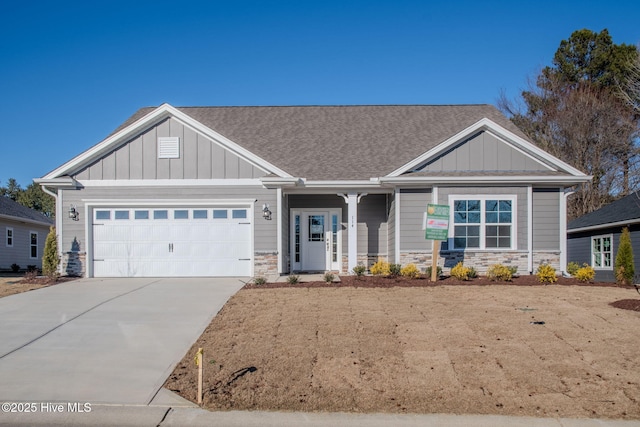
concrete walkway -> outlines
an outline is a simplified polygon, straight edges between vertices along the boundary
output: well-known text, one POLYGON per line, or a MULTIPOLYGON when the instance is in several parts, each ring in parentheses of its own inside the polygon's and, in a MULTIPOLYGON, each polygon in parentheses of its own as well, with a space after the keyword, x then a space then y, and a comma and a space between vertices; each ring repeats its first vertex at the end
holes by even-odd
POLYGON ((244 285, 240 279, 176 279, 84 279, 11 296, 0 299, 0 402, 80 402, 148 405, 156 396, 170 372, 229 298, 244 285))

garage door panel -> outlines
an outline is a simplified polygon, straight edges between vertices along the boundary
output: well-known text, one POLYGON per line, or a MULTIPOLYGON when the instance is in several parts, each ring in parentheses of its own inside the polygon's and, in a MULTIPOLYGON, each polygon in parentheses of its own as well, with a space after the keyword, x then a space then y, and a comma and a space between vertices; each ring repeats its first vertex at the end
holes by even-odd
MULTIPOLYGON (((109 220, 97 220, 93 227, 93 259, 94 277, 225 276, 250 276, 252 269, 252 227, 247 218, 231 219, 232 208, 215 208, 215 210, 228 210, 228 218, 213 218, 212 209, 207 210, 206 218, 194 218, 194 208, 174 208, 159 207, 151 208, 149 216, 137 218, 133 208, 129 209, 129 219, 115 219, 115 208, 100 208, 101 211, 112 210, 109 220), (175 219, 173 210, 188 211, 188 219, 175 219), (166 218, 155 219, 153 209, 167 210, 166 218)), ((200 217, 205 208, 198 208, 200 217)), ((121 213, 128 208, 117 208, 121 213)))

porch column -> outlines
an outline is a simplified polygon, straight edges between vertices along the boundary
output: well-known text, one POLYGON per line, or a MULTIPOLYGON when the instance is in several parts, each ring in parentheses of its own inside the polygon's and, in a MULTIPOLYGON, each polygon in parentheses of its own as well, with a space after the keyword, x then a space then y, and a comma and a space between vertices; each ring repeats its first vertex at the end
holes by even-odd
POLYGON ((357 260, 357 244, 358 240, 357 233, 357 222, 358 214, 357 210, 358 200, 358 196, 357 192, 349 192, 347 196, 348 212, 348 272, 351 273, 358 263, 357 260))

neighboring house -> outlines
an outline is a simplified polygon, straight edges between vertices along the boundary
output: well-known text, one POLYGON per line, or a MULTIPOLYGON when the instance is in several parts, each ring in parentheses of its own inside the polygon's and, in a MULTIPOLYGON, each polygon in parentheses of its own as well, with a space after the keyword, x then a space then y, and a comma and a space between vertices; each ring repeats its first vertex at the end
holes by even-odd
POLYGON ((57 197, 57 225, 63 253, 63 270, 94 276, 254 276, 302 271, 335 271, 348 274, 358 264, 372 265, 379 257, 395 263, 416 263, 421 269, 431 264, 431 242, 424 239, 424 215, 428 202, 451 205, 451 238, 441 248, 440 257, 446 268, 461 260, 481 272, 496 262, 517 265, 520 272, 531 272, 542 262, 564 267, 566 239, 565 189, 591 178, 533 145, 507 118, 490 105, 418 106, 175 107, 165 104, 139 110, 109 137, 36 181, 57 197))
POLYGON ((0 244, 0 270, 10 270, 12 265, 16 264, 23 270, 30 266, 41 268, 45 241, 50 229, 53 224, 53 220, 38 212, 24 206, 6 197, 0 196, 0 233, 2 233, 2 240, 0 244))
POLYGON ((596 272, 595 280, 611 282, 616 282, 614 268, 621 233, 624 227, 629 227, 634 255, 635 269, 636 273, 640 274, 640 192, 636 192, 568 223, 568 262, 585 263, 593 267, 596 272))

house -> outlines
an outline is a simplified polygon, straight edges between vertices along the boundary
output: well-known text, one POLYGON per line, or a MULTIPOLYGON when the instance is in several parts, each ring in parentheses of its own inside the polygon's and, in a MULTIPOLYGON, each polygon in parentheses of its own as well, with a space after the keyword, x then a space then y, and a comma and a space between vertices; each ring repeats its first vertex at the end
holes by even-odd
POLYGON ((358 264, 370 265, 380 258, 399 264, 415 263, 422 268, 430 265, 432 242, 424 239, 425 205, 434 202, 451 206, 451 238, 441 246, 440 257, 446 268, 461 260, 482 272, 489 265, 499 262, 518 266, 519 272, 530 272, 542 262, 564 267, 566 250, 565 188, 590 180, 588 176, 533 145, 508 119, 490 105, 392 106, 180 107, 164 104, 155 108, 142 108, 104 140, 36 181, 57 198, 57 228, 60 238, 64 269, 89 276, 258 276, 303 271, 334 271, 347 274, 358 264))
POLYGON ((624 227, 628 227, 630 232, 632 245, 634 253, 635 271, 640 273, 640 191, 629 195, 572 221, 568 224, 567 237, 568 261, 576 262, 581 265, 585 263, 593 267, 596 273, 595 280, 599 281, 616 282, 614 268, 621 233, 624 227))
POLYGON ((26 207, 7 197, 0 197, 0 231, 2 235, 2 242, 0 242, 0 270, 11 270, 14 264, 24 270, 31 266, 42 267, 42 257, 46 238, 53 223, 53 220, 39 212, 26 207))

